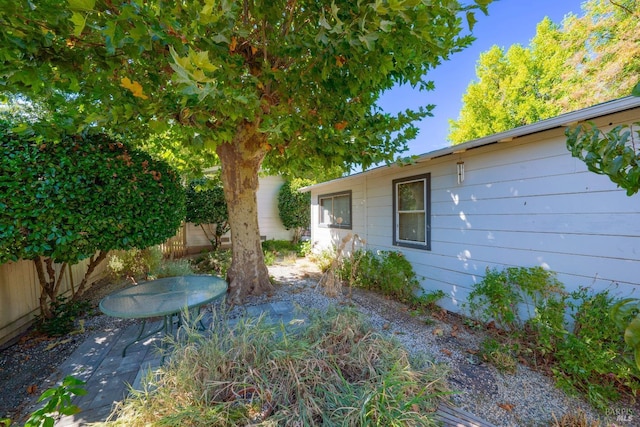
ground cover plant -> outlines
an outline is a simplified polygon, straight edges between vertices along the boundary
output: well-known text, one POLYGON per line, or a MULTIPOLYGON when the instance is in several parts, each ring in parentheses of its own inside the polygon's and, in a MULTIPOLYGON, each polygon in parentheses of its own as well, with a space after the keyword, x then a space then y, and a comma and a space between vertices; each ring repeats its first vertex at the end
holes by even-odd
POLYGON ((115 252, 109 256, 107 268, 109 275, 112 280, 119 280, 128 279, 135 283, 139 280, 151 280, 166 277, 170 277, 194 274, 194 270, 191 262, 187 259, 165 259, 163 254, 160 248, 156 246, 143 249, 133 249, 126 251, 121 251, 115 252))
POLYGON ((244 320, 230 326, 222 313, 217 313, 216 328, 207 336, 195 333, 176 345, 167 365, 150 377, 144 388, 123 402, 117 411, 118 419, 108 424, 132 426, 155 425, 175 426, 300 425, 312 426, 319 425, 366 426, 437 425, 432 416, 439 400, 447 393, 443 383, 444 369, 425 359, 412 358, 398 343, 373 331, 356 311, 348 309, 332 309, 327 313, 311 313, 308 325, 289 330, 283 325, 267 324, 263 318, 244 320))
POLYGON ((279 259, 289 260, 294 259, 300 256, 305 256, 310 248, 310 242, 296 242, 285 240, 266 240, 262 242, 262 247, 266 265, 272 265, 279 259))
POLYGON ((483 280, 475 284, 469 297, 468 309, 471 315, 487 328, 492 335, 481 345, 480 355, 504 372, 512 370, 514 360, 528 361, 535 368, 544 370, 552 374, 560 388, 571 394, 580 394, 587 398, 593 406, 602 410, 610 407, 612 403, 627 400, 634 401, 640 390, 640 372, 633 357, 633 347, 626 342, 614 309, 620 303, 608 290, 596 292, 586 287, 568 293, 552 272, 539 268, 512 267, 502 270, 488 270, 483 280))
MULTIPOLYGON (((375 252, 364 250, 357 250, 350 256, 345 258, 341 270, 341 276, 349 281, 349 285, 380 292, 401 302, 410 303, 418 301, 417 293, 420 289, 420 284, 411 264, 399 251, 379 251, 375 252)), ((432 300, 426 297, 425 301, 432 300)))

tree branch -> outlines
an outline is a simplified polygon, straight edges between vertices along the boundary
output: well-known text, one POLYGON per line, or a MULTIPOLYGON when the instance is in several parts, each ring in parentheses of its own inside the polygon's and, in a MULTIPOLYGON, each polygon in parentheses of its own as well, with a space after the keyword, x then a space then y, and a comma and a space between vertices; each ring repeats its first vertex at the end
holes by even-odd
POLYGON ((637 14, 635 12, 624 5, 617 2, 613 0, 609 0, 609 1, 611 4, 624 10, 628 13, 633 16, 637 16, 637 14))
POLYGON ((74 301, 80 295, 82 294, 87 283, 89 278, 95 269, 106 257, 108 252, 106 251, 99 251, 91 257, 87 270, 80 284, 76 293, 73 297, 74 301))
POLYGON ((57 279, 56 280, 54 276, 53 291, 54 298, 58 294, 62 278, 64 274, 64 273, 68 266, 68 262, 63 262, 61 266, 60 272, 57 279))

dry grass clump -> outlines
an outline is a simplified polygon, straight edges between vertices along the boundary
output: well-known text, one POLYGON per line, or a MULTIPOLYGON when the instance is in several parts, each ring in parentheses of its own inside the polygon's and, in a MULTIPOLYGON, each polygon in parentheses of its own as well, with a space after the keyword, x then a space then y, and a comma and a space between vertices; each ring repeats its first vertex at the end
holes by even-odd
POLYGON ((217 319, 216 327, 208 337, 193 333, 183 343, 177 344, 166 367, 148 381, 144 391, 136 393, 125 401, 117 411, 118 420, 111 425, 142 426, 236 426, 241 425, 284 426, 374 426, 437 425, 432 416, 440 398, 446 393, 443 380, 444 370, 426 360, 415 360, 398 344, 374 332, 353 309, 341 309, 322 314, 312 312, 308 326, 290 332, 282 325, 268 325, 263 318, 243 321, 231 327, 223 316, 217 319))
POLYGON ((552 427, 600 427, 601 423, 596 420, 590 420, 584 412, 580 410, 576 413, 568 414, 563 415, 559 420, 554 413, 553 418, 554 422, 552 427))

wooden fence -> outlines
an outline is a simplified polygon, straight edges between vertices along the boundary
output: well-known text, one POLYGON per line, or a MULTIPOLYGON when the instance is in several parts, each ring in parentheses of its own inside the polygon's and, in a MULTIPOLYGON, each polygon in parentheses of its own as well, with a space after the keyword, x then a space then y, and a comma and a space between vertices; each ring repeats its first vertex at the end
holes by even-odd
MULTIPOLYGON (((39 312, 40 285, 34 263, 33 261, 21 260, 17 262, 10 262, 0 265, 0 347, 24 331, 31 325, 34 318, 39 312)), ((85 275, 89 260, 87 259, 75 265, 69 266, 63 276, 60 291, 60 295, 70 294, 77 286, 85 275)), ((87 284, 91 284, 103 277, 106 270, 107 262, 102 262, 91 275, 87 284)), ((55 264, 56 275, 59 274, 61 264, 55 264)))
POLYGON ((177 231, 176 235, 170 238, 166 241, 159 245, 165 258, 174 259, 182 257, 187 255, 187 243, 186 224, 183 224, 177 231))

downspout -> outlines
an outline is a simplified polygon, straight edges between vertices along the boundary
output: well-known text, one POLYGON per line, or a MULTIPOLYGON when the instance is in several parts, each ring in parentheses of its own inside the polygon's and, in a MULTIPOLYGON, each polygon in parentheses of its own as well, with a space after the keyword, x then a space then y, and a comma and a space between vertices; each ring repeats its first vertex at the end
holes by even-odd
POLYGON ((369 240, 368 217, 368 178, 367 174, 364 174, 363 195, 363 204, 364 226, 364 237, 363 235, 364 243, 364 248, 362 249, 369 250, 369 240))

